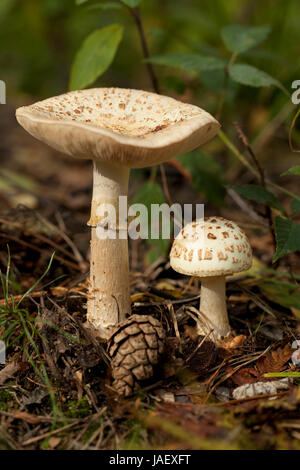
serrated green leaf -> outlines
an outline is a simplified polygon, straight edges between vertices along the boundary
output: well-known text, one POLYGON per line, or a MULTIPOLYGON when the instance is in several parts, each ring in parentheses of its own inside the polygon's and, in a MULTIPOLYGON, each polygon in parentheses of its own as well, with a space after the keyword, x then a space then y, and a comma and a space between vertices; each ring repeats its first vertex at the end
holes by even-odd
POLYGON ((300 176, 300 165, 297 165, 290 168, 290 169, 285 172, 281 174, 281 176, 290 175, 295 175, 300 176))
POLYGON ((273 262, 275 262, 283 256, 291 252, 300 251, 300 224, 297 224, 290 220, 279 217, 275 217, 275 230, 277 245, 277 247, 273 262))
POLYGON ((84 88, 90 85, 100 76, 106 71, 111 64, 113 60, 123 35, 123 27, 117 23, 95 31, 86 38, 76 56, 72 67, 70 85, 70 90, 75 90, 84 88))
POLYGON ((222 38, 227 48, 230 52, 238 54, 246 51, 263 42, 267 38, 271 31, 271 27, 267 25, 251 27, 246 26, 238 24, 233 24, 224 27, 221 32, 222 38))
POLYGON ((296 213, 300 212, 300 201, 299 201, 295 199, 293 200, 292 200, 291 204, 291 208, 292 214, 296 214, 296 213))
POLYGON ((224 172, 220 164, 212 157, 201 152, 197 151, 198 152, 191 152, 177 158, 183 166, 190 174, 192 179, 192 183, 195 190, 206 197, 211 203, 218 205, 224 204, 225 193, 226 195, 224 172))
POLYGON ((142 1, 143 0, 121 0, 123 4, 124 3, 127 6, 131 8, 135 8, 135 7, 139 6, 142 1))
POLYGON ((273 193, 267 190, 260 186, 253 184, 250 185, 232 186, 229 187, 238 193, 245 198, 259 203, 266 204, 281 211, 284 210, 282 206, 273 193))
POLYGON ((274 86, 278 87, 283 90, 285 89, 282 84, 276 79, 271 76, 265 72, 260 70, 255 67, 245 64, 233 64, 229 69, 229 75, 234 81, 243 85, 254 87, 265 87, 274 86))
POLYGON ((197 54, 191 53, 172 53, 174 54, 169 54, 150 57, 147 61, 157 64, 179 69, 185 71, 198 73, 203 71, 223 69, 225 66, 225 62, 218 58, 211 56, 205 56, 197 54))

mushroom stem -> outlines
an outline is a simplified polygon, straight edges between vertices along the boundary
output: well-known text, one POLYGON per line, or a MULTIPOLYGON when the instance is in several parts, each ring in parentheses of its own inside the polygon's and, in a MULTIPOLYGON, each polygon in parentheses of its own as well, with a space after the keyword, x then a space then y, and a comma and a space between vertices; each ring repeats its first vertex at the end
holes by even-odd
POLYGON ((127 227, 127 199, 124 200, 125 210, 123 221, 119 224, 119 196, 127 196, 128 192, 129 167, 94 161, 94 174, 93 196, 91 212, 91 217, 88 223, 92 228, 91 241, 90 270, 90 276, 87 318, 89 322, 98 332, 102 338, 108 338, 117 324, 125 319, 127 314, 131 312, 130 302, 129 269, 127 227), (107 239, 103 238, 104 226, 107 239))
POLYGON ((227 311, 225 289, 225 276, 219 276, 215 277, 211 277, 201 278, 201 287, 200 310, 200 324, 198 327, 199 334, 208 334, 213 329, 212 337, 215 339, 225 338, 230 332, 230 328, 227 311))

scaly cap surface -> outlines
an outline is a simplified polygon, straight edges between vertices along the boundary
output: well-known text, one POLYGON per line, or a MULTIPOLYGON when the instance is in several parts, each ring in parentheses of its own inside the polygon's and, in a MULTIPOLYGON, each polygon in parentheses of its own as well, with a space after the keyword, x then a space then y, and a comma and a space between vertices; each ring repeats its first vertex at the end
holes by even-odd
POLYGON ((220 217, 208 217, 203 220, 195 221, 185 226, 175 239, 170 254, 170 263, 172 268, 179 273, 201 277, 230 275, 250 268, 252 263, 252 250, 247 236, 239 226, 235 223, 220 217))
POLYGON ((149 166, 162 162, 200 146, 214 137, 221 125, 208 113, 196 106, 183 103, 169 97, 139 90, 116 88, 96 88, 91 89, 75 91, 41 101, 29 106, 19 108, 16 113, 17 120, 30 134, 61 152, 73 157, 90 158, 124 165, 135 168, 149 166))

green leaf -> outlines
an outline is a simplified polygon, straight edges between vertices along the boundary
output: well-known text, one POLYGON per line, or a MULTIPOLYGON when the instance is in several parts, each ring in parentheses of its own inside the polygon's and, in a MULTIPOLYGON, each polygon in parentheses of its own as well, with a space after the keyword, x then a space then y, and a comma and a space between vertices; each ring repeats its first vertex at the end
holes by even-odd
POLYGON ((299 201, 295 199, 293 199, 291 203, 291 208, 292 214, 296 214, 296 213, 300 212, 300 201, 299 201))
POLYGON ((273 193, 267 190, 260 186, 253 184, 250 185, 232 186, 229 187, 238 193, 245 198, 254 201, 258 203, 266 204, 281 211, 285 210, 284 209, 277 199, 273 193))
POLYGON ((88 6, 87 7, 86 9, 89 10, 105 10, 103 11, 110 10, 119 10, 123 7, 117 2, 107 2, 103 3, 99 3, 88 6))
POLYGON ((123 4, 124 3, 127 6, 131 8, 135 8, 135 7, 139 6, 142 1, 143 0, 121 0, 123 4))
POLYGON ((281 176, 290 175, 295 175, 300 176, 300 165, 297 165, 290 168, 290 169, 285 172, 281 174, 281 176))
POLYGON ((76 56, 72 67, 70 85, 71 90, 81 89, 86 87, 91 84, 108 69, 113 60, 123 35, 123 26, 116 24, 114 24, 104 28, 96 30, 86 38, 76 56))
POLYGON ((185 91, 187 87, 186 85, 179 77, 175 76, 165 76, 164 78, 163 76, 162 82, 165 87, 171 90, 180 95, 182 95, 185 91))
POLYGON ((277 247, 273 262, 275 262, 280 258, 285 255, 291 252, 300 251, 300 224, 297 224, 290 220, 279 217, 275 217, 275 230, 277 245, 277 247))
POLYGON ((300 294, 298 286, 294 283, 275 280, 270 278, 270 279, 259 282, 258 285, 260 290, 266 298, 284 307, 289 308, 294 307, 292 308, 300 309, 300 294))
POLYGON ((89 0, 75 0, 76 5, 80 5, 85 3, 89 0))
POLYGON ((155 182, 148 181, 142 184, 136 192, 133 199, 133 203, 137 203, 144 204, 147 208, 149 212, 151 209, 151 204, 161 204, 165 202, 164 195, 161 188, 159 184, 155 182))
POLYGON ((236 82, 247 86, 258 87, 266 87, 274 85, 278 87, 283 90, 285 90, 282 84, 277 80, 265 72, 260 70, 255 67, 245 64, 233 64, 229 69, 229 74, 232 79, 236 82))
POLYGON ((252 27, 250 27, 238 24, 233 24, 223 27, 221 34, 222 38, 228 50, 236 54, 242 53, 254 47, 261 43, 267 38, 271 31, 271 27, 267 25, 252 27))
POLYGON ((174 54, 169 54, 150 57, 147 61, 157 64, 175 68, 185 71, 194 72, 198 73, 204 71, 222 69, 225 67, 225 62, 218 58, 211 56, 205 56, 197 54, 191 53, 172 53, 174 54))
POLYGON ((201 194, 211 202, 216 205, 223 205, 226 192, 225 185, 224 172, 222 166, 212 157, 199 151, 197 152, 192 152, 178 157, 179 161, 190 174, 192 179, 192 183, 195 190, 201 194))
MULTIPOLYGON (((136 204, 137 203, 145 205, 148 211, 148 222, 149 238, 151 233, 151 223, 155 223, 158 221, 151 221, 151 204, 161 204, 165 203, 165 198, 162 189, 158 183, 149 181, 142 184, 136 193, 133 199, 133 203, 136 204)), ((148 262, 151 263, 155 261, 158 257, 166 254, 169 244, 169 240, 161 238, 157 239, 152 239, 150 238, 146 241, 151 247, 146 256, 148 262)), ((173 224, 171 223, 170 227, 172 228, 173 224)))

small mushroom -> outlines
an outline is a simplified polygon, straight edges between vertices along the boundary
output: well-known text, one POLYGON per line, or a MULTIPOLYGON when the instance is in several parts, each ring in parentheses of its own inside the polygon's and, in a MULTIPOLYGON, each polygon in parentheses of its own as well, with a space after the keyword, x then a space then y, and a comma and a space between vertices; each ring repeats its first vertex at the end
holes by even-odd
POLYGON ((185 226, 177 236, 173 243, 170 255, 170 265, 176 271, 183 274, 198 277, 201 281, 200 318, 198 325, 198 333, 206 335, 212 330, 212 336, 215 341, 221 340, 230 334, 230 329, 226 304, 225 283, 226 276, 249 269, 252 263, 252 250, 247 236, 236 223, 220 217, 211 217, 195 221, 185 226))
POLYGON ((30 134, 59 151, 72 157, 90 159, 94 160, 94 178, 90 225, 92 229, 90 268, 90 280, 87 319, 103 338, 109 337, 114 327, 130 313, 129 265, 128 254, 127 226, 118 227, 118 219, 109 218, 108 229, 113 229, 117 234, 116 239, 99 239, 97 232, 98 224, 102 222, 104 217, 102 208, 108 204, 114 206, 118 215, 120 196, 127 196, 130 168, 140 168, 158 164, 200 146, 214 137, 220 126, 212 116, 198 107, 180 102, 172 98, 138 90, 114 88, 98 88, 71 92, 39 102, 33 105, 19 108, 16 113, 17 120, 30 134))

